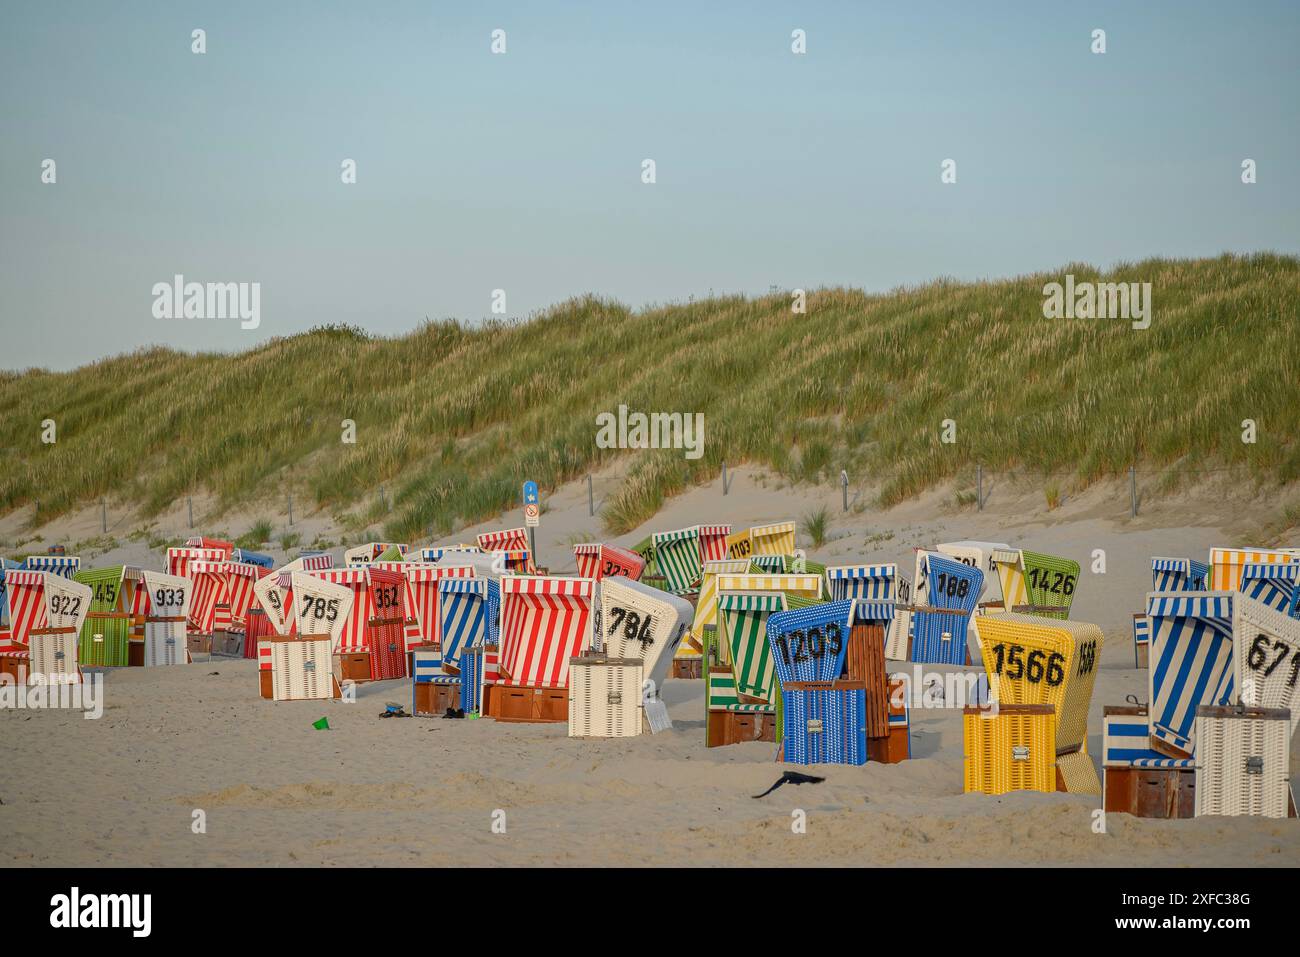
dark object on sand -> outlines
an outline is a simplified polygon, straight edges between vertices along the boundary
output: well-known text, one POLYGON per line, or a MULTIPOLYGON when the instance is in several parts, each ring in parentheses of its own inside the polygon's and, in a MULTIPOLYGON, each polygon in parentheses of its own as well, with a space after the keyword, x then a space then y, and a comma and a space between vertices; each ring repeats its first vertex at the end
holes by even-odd
POLYGON ((384 718, 410 718, 412 715, 406 712, 403 707, 397 706, 389 705, 384 712, 380 713, 377 717, 384 718))
POLYGON ((463 709, 448 708, 443 716, 444 719, 462 719, 465 717, 465 713, 463 709))
POLYGON ((825 778, 800 773, 792 771, 785 771, 780 779, 776 782, 766 791, 759 795, 752 796, 756 799, 764 797, 786 783, 800 784, 809 783, 818 783, 823 782, 825 778))

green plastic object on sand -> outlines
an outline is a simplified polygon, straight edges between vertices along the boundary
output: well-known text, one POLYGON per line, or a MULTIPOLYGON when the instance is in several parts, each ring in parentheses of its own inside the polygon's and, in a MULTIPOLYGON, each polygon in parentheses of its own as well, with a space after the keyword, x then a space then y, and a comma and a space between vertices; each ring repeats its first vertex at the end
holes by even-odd
POLYGON ((327 717, 323 717, 312 723, 312 727, 317 730, 330 730, 327 717))

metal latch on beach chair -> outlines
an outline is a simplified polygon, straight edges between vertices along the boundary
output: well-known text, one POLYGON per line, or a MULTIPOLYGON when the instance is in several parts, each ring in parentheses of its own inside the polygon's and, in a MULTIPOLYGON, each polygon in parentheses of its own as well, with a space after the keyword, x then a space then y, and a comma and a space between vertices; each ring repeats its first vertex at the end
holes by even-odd
POLYGON ((807 730, 809 734, 821 733, 823 730, 823 722, 819 719, 808 719, 807 724, 807 730))
POLYGON ((314 672, 316 663, 314 660, 308 660, 303 663, 303 667, 305 671, 314 672))
POLYGON ((621 705, 622 701, 622 696, 621 692, 609 692, 607 696, 607 702, 611 705, 621 705))
POLYGON ((1262 756, 1251 756, 1246 759, 1245 768, 1245 773, 1252 775, 1262 775, 1264 768, 1264 761, 1262 756))
POLYGON ((1030 760, 1030 750, 1028 746, 1018 745, 1012 747, 1012 757, 1013 761, 1026 762, 1030 760))

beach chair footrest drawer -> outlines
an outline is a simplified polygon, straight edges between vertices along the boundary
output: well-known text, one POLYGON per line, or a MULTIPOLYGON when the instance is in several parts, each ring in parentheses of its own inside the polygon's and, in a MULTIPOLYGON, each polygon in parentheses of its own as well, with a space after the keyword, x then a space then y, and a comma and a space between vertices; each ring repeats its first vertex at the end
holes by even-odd
POLYGON ((506 685, 495 685, 488 689, 491 700, 488 710, 491 717, 499 721, 536 722, 568 722, 568 689, 525 687, 506 685))
POLYGON ((1104 772, 1104 811, 1126 813, 1139 817, 1162 819, 1189 819, 1195 816, 1195 770, 1191 768, 1137 768, 1105 767, 1104 772))
POLYGON ((676 679, 701 679, 703 658, 683 658, 672 660, 672 677, 676 679))
POLYGON ((753 741, 776 743, 776 713, 760 711, 732 711, 710 710, 707 715, 707 747, 723 746, 753 741))
POLYGON ((883 763, 898 763, 910 759, 910 729, 906 727, 893 727, 886 736, 868 738, 867 747, 869 761, 883 763))
POLYGON ((413 707, 416 715, 444 715, 448 709, 461 709, 461 691, 460 682, 449 683, 439 682, 419 682, 415 684, 413 707))
POLYGON ((341 683, 345 681, 362 682, 370 681, 372 677, 371 657, 369 652, 347 652, 334 655, 334 663, 336 678, 341 683))

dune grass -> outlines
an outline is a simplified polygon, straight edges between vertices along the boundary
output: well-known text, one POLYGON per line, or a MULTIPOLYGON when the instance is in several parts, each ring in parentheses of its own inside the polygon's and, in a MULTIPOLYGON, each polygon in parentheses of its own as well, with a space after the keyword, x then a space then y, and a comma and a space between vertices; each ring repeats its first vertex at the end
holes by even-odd
POLYGON ((1263 254, 1202 260, 1152 260, 1116 267, 1104 279, 1153 283, 1154 315, 1150 330, 1134 332, 1124 320, 1045 320, 1042 285, 1072 271, 1078 281, 1101 278, 1091 266, 1070 265, 1054 273, 986 283, 939 282, 876 296, 842 288, 811 291, 806 315, 791 314, 788 297, 727 297, 637 311, 589 296, 561 304, 531 322, 468 327, 451 322, 429 323, 404 338, 378 339, 348 328, 320 329, 231 356, 150 349, 59 374, 41 370, 0 374, 0 446, 8 450, 0 480, 0 513, 38 501, 37 524, 108 494, 159 513, 189 493, 208 491, 226 509, 290 490, 334 511, 364 505, 383 483, 393 507, 360 520, 383 523, 386 539, 417 539, 430 527, 441 534, 516 506, 524 477, 550 489, 624 455, 634 455, 627 480, 602 509, 608 529, 626 531, 655 513, 666 496, 717 475, 722 461, 761 463, 793 480, 826 481, 842 468, 883 481, 881 504, 893 503, 974 468, 1070 471, 1073 488, 1123 473, 1129 465, 1236 466, 1263 482, 1292 481, 1300 471, 1295 425, 1300 419, 1300 259, 1263 254), (622 403, 632 410, 705 413, 704 455, 691 461, 678 452, 597 449, 595 416, 622 403), (41 421, 57 422, 58 443, 41 444, 41 421), (957 421, 957 443, 939 441, 944 418, 957 421), (1247 417, 1259 424, 1256 444, 1239 441, 1247 417), (356 444, 342 442, 344 419, 356 422, 356 444))

